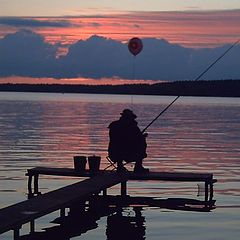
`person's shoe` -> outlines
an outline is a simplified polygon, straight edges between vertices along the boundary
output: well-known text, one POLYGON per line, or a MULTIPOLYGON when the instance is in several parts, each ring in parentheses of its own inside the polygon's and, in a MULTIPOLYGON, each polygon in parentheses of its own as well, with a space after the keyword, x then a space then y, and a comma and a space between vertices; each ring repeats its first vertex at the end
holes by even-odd
POLYGON ((149 169, 147 168, 142 167, 144 166, 138 166, 140 167, 135 167, 134 170, 135 173, 149 173, 149 169))

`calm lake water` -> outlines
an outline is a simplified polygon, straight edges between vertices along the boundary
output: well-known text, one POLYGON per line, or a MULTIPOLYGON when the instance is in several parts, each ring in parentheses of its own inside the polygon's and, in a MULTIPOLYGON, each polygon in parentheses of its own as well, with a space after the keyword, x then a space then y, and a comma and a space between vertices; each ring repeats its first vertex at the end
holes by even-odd
MULTIPOLYGON (((226 240, 238 240, 240 235, 240 103, 239 98, 216 98, 182 97, 148 129, 148 156, 143 165, 154 171, 169 171, 212 172, 218 181, 214 187, 214 198, 216 202, 216 208, 208 212, 185 211, 162 208, 144 207, 141 210, 142 225, 139 231, 141 237, 135 235, 135 239, 143 239, 154 240, 163 239, 226 240)), ((62 167, 73 167, 73 155, 100 155, 102 159, 101 168, 106 167, 106 162, 108 139, 108 126, 110 122, 119 118, 119 113, 125 108, 131 108, 137 114, 139 126, 143 129, 164 107, 172 101, 175 97, 149 96, 108 95, 76 94, 30 93, 14 93, 0 92, 0 101, 0 207, 2 208, 26 199, 27 185, 26 169, 37 166, 62 167)), ((202 188, 201 184, 191 183, 149 182, 131 182, 129 186, 129 195, 140 196, 157 197, 161 199, 183 198, 203 200, 202 188)), ((86 233, 70 239, 115 239, 108 236, 111 231, 107 226, 111 221, 104 217, 97 221, 98 227, 86 233)), ((77 181, 73 178, 41 176, 40 187, 43 193, 77 181)), ((36 220, 36 226, 38 231, 45 227, 54 226, 51 222, 59 213, 54 213, 36 220)), ((136 214, 133 207, 124 208, 124 213, 128 219, 136 214)), ((12 232, 8 232, 0 236, 0 239, 12 239, 12 232)), ((29 225, 24 225, 21 234, 28 234, 29 225)), ((112 194, 119 193, 117 187, 112 189, 112 194)))

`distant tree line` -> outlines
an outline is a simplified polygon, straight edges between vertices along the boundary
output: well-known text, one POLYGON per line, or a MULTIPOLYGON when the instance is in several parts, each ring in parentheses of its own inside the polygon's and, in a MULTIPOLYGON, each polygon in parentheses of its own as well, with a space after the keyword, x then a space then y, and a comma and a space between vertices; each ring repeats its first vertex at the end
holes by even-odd
POLYGON ((113 85, 84 85, 62 84, 16 84, 10 83, 0 84, 0 91, 31 92, 44 92, 67 93, 84 93, 107 94, 122 94, 155 95, 162 95, 185 96, 203 96, 226 97, 240 97, 240 80, 212 80, 210 81, 184 81, 166 82, 151 84, 135 84, 113 85))

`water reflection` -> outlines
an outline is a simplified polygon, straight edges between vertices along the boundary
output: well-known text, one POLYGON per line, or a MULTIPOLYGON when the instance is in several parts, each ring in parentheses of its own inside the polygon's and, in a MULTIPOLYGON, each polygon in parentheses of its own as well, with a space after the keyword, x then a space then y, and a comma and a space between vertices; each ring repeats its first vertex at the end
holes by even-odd
POLYGON ((145 223, 145 218, 142 214, 142 207, 133 207, 133 208, 134 215, 132 217, 130 212, 125 213, 122 208, 118 209, 116 213, 107 217, 107 227, 106 232, 107 240, 126 239, 131 239, 142 240, 146 239, 145 236, 145 232, 146 228, 145 223))
MULTIPOLYGON (((123 108, 131 107, 138 116, 139 127, 144 128, 166 105, 172 97, 142 96, 134 96, 134 105, 127 104, 127 96, 103 95, 69 94, 62 96, 62 94, 44 94, 8 93, 1 96, 0 113, 0 175, 1 179, 20 178, 18 170, 24 172, 28 166, 48 166, 73 167, 72 156, 77 155, 100 155, 103 160, 101 168, 105 168, 107 163, 104 159, 107 155, 108 137, 107 125, 118 117, 123 108), (5 171, 9 171, 6 177, 5 171)), ((235 181, 239 181, 240 169, 239 165, 240 153, 240 137, 237 131, 240 127, 240 106, 235 99, 209 98, 182 98, 175 105, 148 129, 149 136, 147 140, 148 144, 148 156, 144 165, 154 171, 186 171, 213 172, 219 180, 227 182, 235 195, 239 195, 239 188, 235 187, 235 181), (229 172, 229 168, 234 169, 234 171, 229 172)), ((5 186, 0 186, 0 190, 6 191, 5 186)))
POLYGON ((153 207, 157 210, 164 209, 185 211, 204 212, 209 212, 215 208, 214 201, 208 203, 201 201, 190 199, 181 199, 177 198, 171 199, 159 199, 148 197, 132 197, 110 196, 97 196, 93 196, 89 202, 76 204, 70 207, 68 214, 55 219, 55 220, 51 222, 57 224, 51 227, 45 228, 40 232, 32 232, 19 238, 22 240, 35 240, 52 239, 67 240, 81 235, 84 239, 84 234, 91 230, 98 228, 98 221, 102 218, 107 217, 105 234, 106 240, 128 239, 141 240, 146 239, 147 222, 144 213, 149 207, 153 207))
MULTIPOLYGON (((144 128, 174 97, 150 96, 134 96, 132 105, 130 96, 112 95, 66 94, 16 93, 0 93, 0 195, 0 208, 26 199, 27 186, 27 180, 25 176, 26 169, 38 166, 73 167, 73 155, 99 155, 102 159, 101 167, 105 168, 108 163, 104 161, 107 154, 108 136, 107 125, 118 117, 120 112, 127 107, 132 108, 138 117, 139 127, 144 128)), ((215 198, 220 206, 236 206, 239 202, 240 190, 239 185, 240 177, 240 103, 238 98, 182 98, 148 129, 148 157, 143 165, 154 171, 179 171, 212 172, 218 181, 214 189, 215 198)), ((132 182, 128 189, 138 196, 144 196, 196 198, 197 191, 192 191, 192 186, 169 183, 154 185, 149 182, 132 182)), ((219 212, 217 208, 213 215, 215 221, 210 221, 206 216, 202 217, 204 223, 215 224, 215 232, 219 232, 219 239, 231 238, 234 231, 239 237, 238 212, 234 208, 230 216, 226 211, 219 218, 219 212), (222 219, 231 224, 222 231, 222 219)), ((46 192, 55 189, 72 182, 72 180, 64 178, 51 179, 44 175, 41 179, 41 189, 46 192)), ((201 220, 195 217, 193 221, 189 220, 189 215, 180 215, 186 226, 201 220)), ((174 225, 178 220, 174 218, 170 220, 174 225)), ((195 231, 197 237, 200 234, 196 226, 195 231)), ((200 238, 209 239, 207 234, 200 238)), ((161 221, 161 217, 156 217, 157 221, 161 221)), ((176 239, 179 235, 170 235, 176 239)), ((142 211, 143 217, 147 211, 142 211)))

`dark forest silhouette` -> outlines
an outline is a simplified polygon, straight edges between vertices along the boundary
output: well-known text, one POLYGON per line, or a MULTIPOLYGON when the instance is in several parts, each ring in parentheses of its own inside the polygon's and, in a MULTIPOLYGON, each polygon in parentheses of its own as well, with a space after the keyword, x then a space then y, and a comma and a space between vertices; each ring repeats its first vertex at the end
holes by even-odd
POLYGON ((158 95, 191 96, 203 96, 226 97, 240 97, 240 80, 213 80, 211 81, 185 81, 165 82, 153 84, 135 84, 113 85, 83 85, 61 84, 11 84, 13 83, 0 84, 0 91, 31 92, 44 92, 67 93, 84 93, 107 94, 128 94, 151 95, 158 95))

